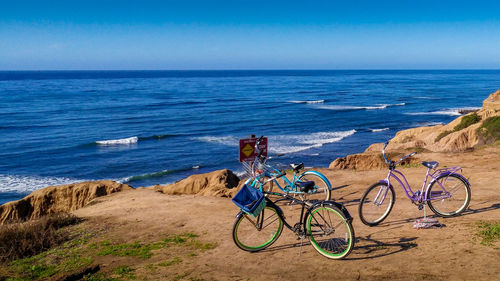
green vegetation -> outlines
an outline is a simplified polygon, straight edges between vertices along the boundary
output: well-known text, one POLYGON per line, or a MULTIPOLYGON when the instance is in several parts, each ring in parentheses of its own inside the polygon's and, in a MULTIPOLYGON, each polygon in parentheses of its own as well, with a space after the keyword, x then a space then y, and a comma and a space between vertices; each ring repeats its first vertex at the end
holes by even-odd
POLYGON ((162 266, 164 267, 173 265, 181 262, 182 261, 179 257, 175 257, 171 259, 164 262, 159 263, 158 266, 162 266))
POLYGON ((8 224, 0 226, 0 262, 7 262, 17 259, 35 255, 60 244, 70 239, 70 233, 60 229, 66 226, 73 225, 79 223, 81 219, 66 213, 63 213, 46 216, 30 222, 8 224))
POLYGON ((456 125, 453 129, 454 130, 447 130, 442 132, 435 138, 435 142, 437 142, 441 140, 441 139, 454 132, 456 132, 466 128, 481 121, 481 117, 476 113, 473 113, 462 117, 460 123, 456 125))
MULTIPOLYGON (((154 251, 173 247, 186 249, 180 251, 185 253, 185 257, 195 257, 197 251, 203 251, 215 248, 216 243, 205 243, 197 240, 197 234, 187 232, 175 235, 168 235, 163 240, 146 243, 138 241, 131 243, 118 243, 108 240, 90 241, 97 236, 85 232, 78 228, 72 228, 71 232, 66 229, 60 229, 60 231, 68 232, 71 239, 55 247, 32 256, 4 262, 0 264, 0 280, 20 281, 27 280, 38 280, 57 277, 80 272, 93 264, 95 256, 118 256, 145 259, 151 258, 155 253, 154 251)), ((112 281, 141 279, 135 274, 136 269, 123 265, 115 268, 110 272, 100 272, 86 275, 82 280, 93 281, 112 281)), ((153 272, 160 266, 166 267, 180 263, 184 260, 180 257, 173 257, 158 264, 142 265, 153 272)))
POLYGON ((477 113, 473 113, 462 117, 461 122, 457 125, 454 127, 453 131, 455 131, 455 132, 466 128, 474 124, 478 123, 481 119, 481 118, 477 113))
POLYGON ((136 278, 134 271, 136 270, 128 266, 119 266, 114 270, 115 274, 119 275, 122 278, 135 280, 136 278))
POLYGON ((454 132, 450 130, 447 130, 442 132, 435 138, 435 142, 438 142, 439 141, 446 136, 454 132))
POLYGON ((493 117, 487 118, 483 123, 478 129, 478 131, 482 132, 485 137, 494 139, 495 140, 500 140, 500 116, 495 116, 493 117))
POLYGON ((478 228, 478 236, 482 238, 481 244, 486 245, 492 245, 494 241, 500 240, 500 221, 490 222, 482 221, 480 221, 475 224, 478 228))

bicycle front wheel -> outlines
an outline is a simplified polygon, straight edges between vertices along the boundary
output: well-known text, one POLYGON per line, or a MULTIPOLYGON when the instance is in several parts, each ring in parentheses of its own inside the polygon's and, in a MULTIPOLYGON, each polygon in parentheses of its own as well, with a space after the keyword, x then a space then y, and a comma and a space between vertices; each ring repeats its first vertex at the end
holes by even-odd
POLYGON ((324 178, 319 175, 315 173, 312 173, 306 172, 297 179, 303 182, 308 181, 313 181, 315 184, 314 189, 308 192, 309 193, 304 193, 304 196, 306 200, 323 200, 327 201, 330 200, 331 196, 331 192, 329 188, 329 183, 326 182, 324 178))
POLYGON ((232 234, 234 243, 241 249, 250 252, 254 252, 262 250, 268 247, 278 239, 283 229, 283 222, 276 209, 268 206, 255 218, 244 213, 235 220, 232 234))
POLYGON ((360 203, 358 209, 360 219, 365 225, 372 226, 378 225, 380 223, 388 216, 394 204, 395 200, 395 193, 392 185, 388 185, 384 183, 379 182, 369 187, 361 198, 360 203))
POLYGON ((331 259, 341 259, 347 256, 351 252, 354 245, 354 231, 351 224, 337 207, 330 205, 319 205, 311 211, 306 221, 306 232, 310 239, 312 246, 322 255, 331 259))
POLYGON ((445 175, 440 176, 433 182, 429 188, 427 197, 429 201, 427 203, 432 211, 437 215, 443 217, 451 217, 459 214, 466 210, 470 202, 471 193, 469 184, 461 177, 455 174, 445 175))

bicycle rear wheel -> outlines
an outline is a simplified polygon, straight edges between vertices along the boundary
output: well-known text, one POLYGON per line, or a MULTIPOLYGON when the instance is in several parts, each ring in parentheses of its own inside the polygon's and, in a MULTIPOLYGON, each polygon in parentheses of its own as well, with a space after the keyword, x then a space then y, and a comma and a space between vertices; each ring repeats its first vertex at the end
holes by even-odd
POLYGON ((283 229, 283 222, 276 209, 268 206, 255 218, 244 213, 235 220, 232 234, 234 243, 241 249, 250 252, 254 252, 262 250, 268 247, 278 239, 283 229))
POLYGON ((313 208, 306 220, 306 233, 309 237, 312 245, 321 255, 331 259, 341 259, 347 256, 351 252, 354 245, 354 231, 351 224, 339 209, 333 205, 327 204, 329 205, 319 205, 313 208))
POLYGON ((395 200, 395 193, 392 185, 388 185, 384 183, 379 182, 379 183, 374 184, 368 188, 362 197, 358 209, 360 219, 365 225, 372 226, 378 225, 380 223, 388 216, 394 204, 395 200))
POLYGON ((329 188, 329 183, 326 182, 324 178, 315 173, 312 173, 306 172, 297 179, 303 182, 308 181, 313 181, 315 184, 315 188, 307 193, 304 193, 304 198, 307 200, 323 200, 327 201, 330 200, 331 196, 331 192, 329 188))
POLYGON ((427 203, 432 211, 437 215, 444 217, 451 217, 459 214, 466 210, 470 202, 471 193, 469 184, 461 177, 455 174, 443 175, 438 177, 430 186, 428 192, 428 199, 427 203))

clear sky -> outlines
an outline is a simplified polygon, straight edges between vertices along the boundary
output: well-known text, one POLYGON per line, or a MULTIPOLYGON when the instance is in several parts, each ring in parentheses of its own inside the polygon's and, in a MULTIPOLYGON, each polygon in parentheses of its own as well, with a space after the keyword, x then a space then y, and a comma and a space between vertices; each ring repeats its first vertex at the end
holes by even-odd
POLYGON ((500 1, 444 1, 436 0, 390 1, 378 0, 360 1, 348 0, 342 1, 220 0, 134 1, 86 0, 39 1, 0 0, 0 70, 111 69, 462 69, 500 69, 500 1))

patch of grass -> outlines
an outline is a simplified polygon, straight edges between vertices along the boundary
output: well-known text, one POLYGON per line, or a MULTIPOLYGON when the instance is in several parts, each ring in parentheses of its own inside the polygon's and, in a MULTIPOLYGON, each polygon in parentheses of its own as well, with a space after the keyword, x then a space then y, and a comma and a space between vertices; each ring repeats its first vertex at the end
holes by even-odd
POLYGON ((453 131, 459 131, 468 127, 479 122, 481 119, 481 118, 477 113, 473 113, 468 115, 463 116, 459 124, 458 124, 454 127, 453 131))
POLYGON ((157 265, 160 266, 165 267, 180 263, 181 261, 182 263, 182 259, 178 257, 175 257, 171 259, 160 263, 157 265))
POLYGON ((133 243, 113 244, 108 241, 104 241, 101 245, 101 248, 97 255, 104 256, 108 255, 119 256, 134 256, 139 257, 145 259, 149 259, 152 255, 151 250, 158 249, 164 245, 146 244, 142 244, 137 241, 133 243))
POLYGON ((105 274, 101 273, 96 273, 98 274, 91 274, 84 276, 82 280, 85 281, 118 281, 118 279, 116 278, 107 277, 105 274))
POLYGON ((478 129, 478 131, 482 133, 485 137, 494 139, 495 140, 500 140, 500 116, 493 116, 495 117, 490 117, 486 119, 483 123, 478 129))
POLYGON ((433 141, 438 142, 443 138, 452 133, 454 132, 450 130, 447 130, 442 132, 435 138, 435 140, 433 141))
POLYGON ((478 221, 476 225, 478 229, 478 236, 482 238, 481 244, 484 245, 492 245, 494 241, 500 240, 500 221, 490 222, 482 221, 478 221))
POLYGON ((114 270, 115 274, 119 275, 122 278, 135 280, 136 278, 135 274, 134 273, 135 269, 128 266, 119 266, 114 270))
POLYGON ((434 142, 439 142, 441 139, 454 132, 456 132, 466 128, 481 121, 481 117, 476 113, 473 113, 462 117, 460 123, 456 125, 453 129, 454 130, 447 130, 442 132, 435 138, 434 142))
POLYGON ((82 220, 73 215, 65 213, 61 213, 43 217, 39 219, 27 222, 9 224, 0 226, 0 261, 6 262, 26 257, 35 255, 58 245, 70 239, 70 232, 61 230, 61 228, 81 222, 82 220))

